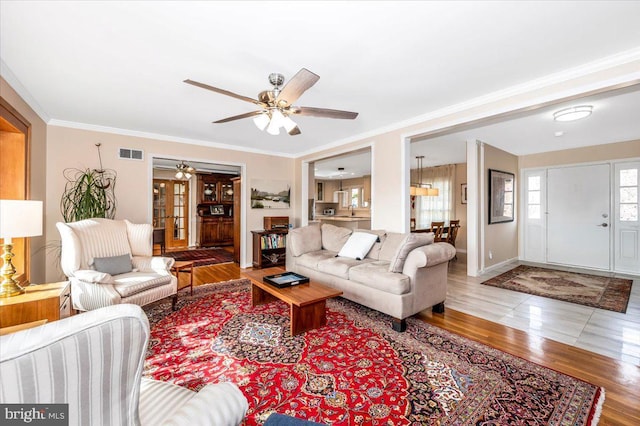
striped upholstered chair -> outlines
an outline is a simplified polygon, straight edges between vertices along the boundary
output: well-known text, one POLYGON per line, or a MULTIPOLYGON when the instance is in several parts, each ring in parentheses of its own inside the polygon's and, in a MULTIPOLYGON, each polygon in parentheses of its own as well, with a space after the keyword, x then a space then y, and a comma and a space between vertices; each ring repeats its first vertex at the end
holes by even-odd
POLYGON ((173 384, 142 378, 145 357, 150 334, 148 320, 141 308, 130 303, 103 308, 0 337, 0 404, 43 404, 68 403, 68 425, 116 426, 123 425, 214 425, 219 426, 236 425, 242 422, 248 408, 247 400, 234 383, 208 384, 197 393, 173 384))
POLYGON ((153 229, 150 224, 134 224, 126 220, 116 220, 95 218, 69 223, 56 223, 62 240, 61 265, 71 284, 71 297, 74 309, 86 311, 121 303, 130 303, 142 306, 174 294, 174 304, 177 292, 177 280, 169 271, 174 262, 172 257, 152 257, 152 241, 153 229))

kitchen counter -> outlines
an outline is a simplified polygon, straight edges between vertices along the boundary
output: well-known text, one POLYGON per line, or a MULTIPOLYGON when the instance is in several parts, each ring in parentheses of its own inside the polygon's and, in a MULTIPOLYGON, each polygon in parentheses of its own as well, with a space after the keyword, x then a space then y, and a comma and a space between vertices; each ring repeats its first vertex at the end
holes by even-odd
POLYGON ((352 229, 370 229, 371 225, 371 217, 355 216, 332 216, 316 215, 314 219, 320 221, 323 223, 327 223, 332 224, 336 226, 346 227, 352 229))

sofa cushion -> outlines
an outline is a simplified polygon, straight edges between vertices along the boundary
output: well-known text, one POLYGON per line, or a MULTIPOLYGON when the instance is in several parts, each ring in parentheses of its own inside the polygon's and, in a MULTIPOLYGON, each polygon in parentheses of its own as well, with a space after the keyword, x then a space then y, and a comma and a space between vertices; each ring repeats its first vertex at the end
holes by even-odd
POLYGON ((346 228, 340 227, 329 224, 322 224, 321 228, 322 240, 322 248, 335 252, 339 252, 346 242, 351 234, 353 230, 346 228))
POLYGON ((394 273, 402 272, 405 261, 409 253, 414 249, 434 242, 434 233, 408 233, 402 243, 398 248, 394 256, 389 265, 389 272, 396 272, 394 273))
POLYGON ((338 254, 339 257, 346 257, 358 260, 363 260, 378 239, 377 235, 371 233, 359 232, 355 230, 341 249, 338 254))
POLYGON ((144 223, 142 224, 135 224, 125 219, 124 221, 126 225, 128 239, 131 249, 131 254, 134 256, 153 256, 153 229, 152 225, 144 223))
POLYGON ((393 294, 400 295, 409 293, 411 288, 410 283, 410 279, 406 274, 389 272, 389 262, 383 261, 374 261, 372 262, 353 266, 349 271, 349 279, 367 286, 373 288, 393 294))
POLYGON ((290 253, 295 257, 301 256, 303 254, 320 250, 322 249, 322 242, 320 226, 316 224, 289 230, 287 238, 287 244, 290 250, 290 253))
POLYGON ((112 275, 116 275, 126 273, 132 271, 132 264, 131 257, 127 254, 124 255, 107 257, 98 257, 94 258, 93 266, 96 271, 112 275))
POLYGON ((172 275, 165 274, 151 273, 132 272, 115 276, 113 284, 114 288, 123 298, 128 297, 141 292, 170 283, 172 279, 172 275))
POLYGON ((384 241, 382 244, 379 255, 379 260, 390 262, 395 256, 397 250, 403 242, 407 234, 405 233, 398 233, 388 232, 384 241))
POLYGON ((343 257, 332 257, 319 262, 317 268, 318 271, 345 279, 349 279, 349 269, 355 266, 365 263, 373 262, 373 260, 367 259, 363 260, 359 260, 343 257))
POLYGON ((337 253, 323 250, 316 251, 305 253, 300 256, 296 258, 296 264, 305 267, 316 270, 318 269, 318 263, 327 259, 335 257, 337 253))

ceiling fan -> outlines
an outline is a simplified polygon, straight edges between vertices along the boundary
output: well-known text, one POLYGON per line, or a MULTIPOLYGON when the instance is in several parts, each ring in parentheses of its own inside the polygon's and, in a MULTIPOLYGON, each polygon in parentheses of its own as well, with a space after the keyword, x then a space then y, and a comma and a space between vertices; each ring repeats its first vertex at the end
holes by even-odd
POLYGON ((312 107, 297 106, 293 105, 303 93, 317 82, 320 77, 307 69, 303 68, 289 80, 287 84, 282 87, 285 80, 283 75, 278 73, 269 74, 269 81, 273 88, 259 93, 257 99, 244 96, 222 89, 188 79, 183 82, 254 104, 262 108, 258 110, 218 120, 212 123, 224 123, 240 119, 254 117, 253 121, 260 130, 264 130, 273 135, 278 135, 282 126, 291 135, 297 135, 301 133, 300 129, 290 117, 292 115, 310 116, 343 119, 355 119, 359 114, 354 112, 312 107))

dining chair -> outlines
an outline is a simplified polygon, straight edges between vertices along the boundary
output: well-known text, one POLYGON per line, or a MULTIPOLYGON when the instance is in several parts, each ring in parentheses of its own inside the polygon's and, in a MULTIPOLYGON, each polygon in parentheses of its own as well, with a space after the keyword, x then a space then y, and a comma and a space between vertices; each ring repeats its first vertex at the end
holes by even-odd
MULTIPOLYGON (((455 242, 459 228, 460 228, 460 220, 450 220, 446 241, 447 242, 455 247, 455 242)), ((457 260, 457 254, 453 259, 457 260)))
POLYGON ((447 242, 446 238, 443 238, 444 226, 444 221, 432 221, 431 224, 431 230, 434 234, 434 242, 447 242))

